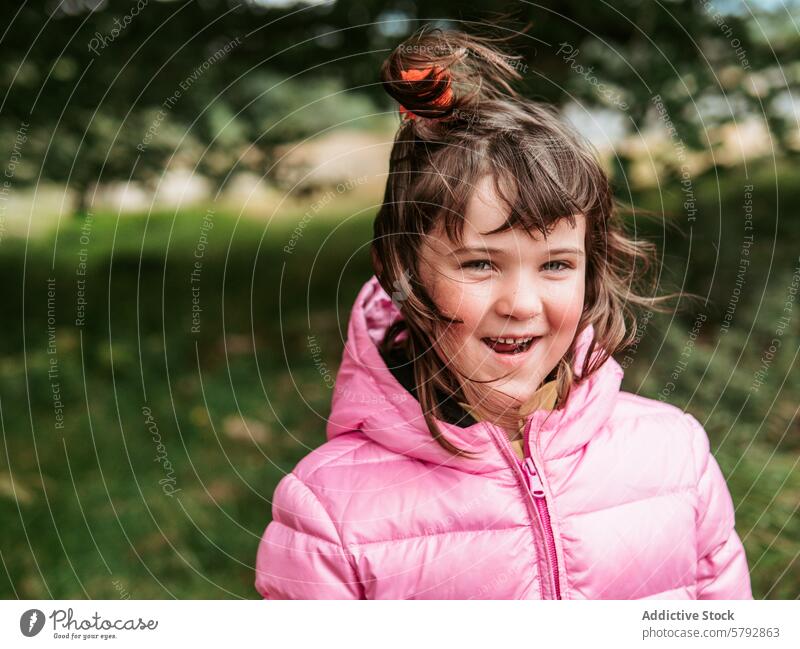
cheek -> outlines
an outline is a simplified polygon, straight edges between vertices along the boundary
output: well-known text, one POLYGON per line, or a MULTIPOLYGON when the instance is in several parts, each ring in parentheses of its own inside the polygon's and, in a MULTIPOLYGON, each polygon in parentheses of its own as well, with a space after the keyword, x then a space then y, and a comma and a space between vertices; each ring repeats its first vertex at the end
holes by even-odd
POLYGON ((479 326, 484 317, 488 300, 486 295, 465 283, 443 280, 437 284, 433 298, 443 313, 463 321, 463 324, 453 324, 448 327, 449 333, 453 338, 461 338, 471 335, 479 326))
POLYGON ((580 281, 573 282, 568 285, 560 286, 551 293, 549 301, 550 312, 553 319, 563 324, 566 329, 576 326, 583 312, 585 296, 585 285, 581 277, 580 281))

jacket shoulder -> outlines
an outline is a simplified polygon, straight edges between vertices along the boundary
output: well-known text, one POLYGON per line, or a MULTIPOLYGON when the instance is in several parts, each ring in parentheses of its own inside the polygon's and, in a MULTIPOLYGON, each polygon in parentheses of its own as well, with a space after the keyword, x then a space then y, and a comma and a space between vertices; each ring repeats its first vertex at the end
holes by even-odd
POLYGON ((655 454, 663 458, 673 458, 676 462, 676 470, 680 474, 680 482, 688 484, 696 484, 699 471, 709 454, 709 439, 703 427, 694 416, 671 404, 626 392, 620 392, 616 403, 607 423, 610 437, 641 453, 643 457, 650 457, 655 454))
POLYGON ((620 392, 609 422, 612 432, 626 432, 625 438, 630 442, 635 439, 645 444, 660 443, 665 445, 664 452, 668 449, 673 454, 682 456, 691 469, 695 486, 712 458, 709 437, 703 425, 691 414, 671 404, 626 392, 620 392))
POLYGON ((683 419, 687 416, 683 410, 671 404, 632 393, 622 391, 618 394, 615 407, 610 416, 616 419, 631 419, 651 417, 664 417, 668 420, 675 419, 683 419))
POLYGON ((709 454, 710 450, 710 444, 708 436, 702 424, 691 414, 671 404, 657 400, 626 392, 620 392, 611 417, 617 423, 627 421, 635 422, 639 420, 653 424, 660 433, 673 433, 679 435, 688 446, 692 455, 700 465, 709 454))
MULTIPOLYGON (((363 461, 364 456, 375 456, 382 447, 359 433, 355 433, 338 436, 315 449, 299 461, 295 467, 281 479, 275 489, 272 502, 272 520, 298 532, 320 538, 327 542, 341 545, 342 539, 341 526, 342 522, 341 501, 351 498, 349 483, 354 479, 354 467, 363 461)), ((381 459, 368 460, 373 466, 377 466, 381 459)))
POLYGON ((441 540, 464 531, 504 529, 515 526, 515 507, 498 507, 497 502, 505 493, 506 485, 495 486, 481 474, 471 474, 452 467, 431 464, 422 459, 408 456, 387 448, 360 433, 335 438, 304 458, 288 478, 290 482, 302 481, 308 496, 304 502, 295 499, 291 504, 297 511, 304 507, 325 512, 326 519, 331 522, 341 545, 349 549, 364 546, 383 548, 417 538, 432 535, 441 540))
POLYGON ((294 469, 282 478, 275 489, 272 502, 272 519, 263 534, 257 551, 255 588, 265 599, 348 599, 361 597, 361 589, 353 562, 343 545, 340 525, 329 504, 313 481, 318 468, 352 452, 358 445, 355 440, 342 438, 324 445, 301 460, 294 469))
POLYGON ((309 484, 313 484, 334 473, 346 472, 358 465, 376 463, 387 460, 405 459, 409 462, 417 462, 412 458, 401 455, 386 448, 357 431, 351 433, 340 435, 316 448, 298 462, 292 473, 301 480, 309 484))

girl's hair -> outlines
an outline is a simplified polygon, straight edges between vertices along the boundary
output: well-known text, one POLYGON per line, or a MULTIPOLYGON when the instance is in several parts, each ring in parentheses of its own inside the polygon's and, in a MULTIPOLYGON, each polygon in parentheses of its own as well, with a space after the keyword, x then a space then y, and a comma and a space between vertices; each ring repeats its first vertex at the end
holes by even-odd
POLYGON ((635 286, 652 266, 656 249, 652 243, 628 237, 617 212, 608 179, 588 144, 565 125, 550 107, 524 99, 509 84, 520 76, 513 61, 521 57, 504 54, 495 44, 498 39, 461 32, 422 28, 396 48, 381 66, 382 86, 400 105, 405 116, 394 139, 384 200, 375 220, 371 254, 374 270, 384 290, 393 297, 403 316, 387 329, 379 347, 385 355, 396 345, 403 345, 413 365, 420 404, 433 438, 451 453, 469 455, 446 440, 436 422, 442 416, 436 390, 465 403, 472 391, 464 387, 469 383, 430 347, 445 325, 460 322, 440 312, 420 280, 419 263, 421 248, 427 234, 440 227, 454 243, 461 244, 465 209, 479 179, 490 174, 496 194, 509 210, 507 221, 492 233, 517 227, 547 235, 563 217, 574 227, 576 213, 586 216, 586 302, 576 333, 593 324, 595 337, 588 348, 579 379, 573 375, 574 342, 551 375, 557 380, 558 407, 562 407, 574 382, 588 378, 608 357, 630 345, 636 338, 635 306, 665 312, 661 302, 674 296, 653 297, 635 286))

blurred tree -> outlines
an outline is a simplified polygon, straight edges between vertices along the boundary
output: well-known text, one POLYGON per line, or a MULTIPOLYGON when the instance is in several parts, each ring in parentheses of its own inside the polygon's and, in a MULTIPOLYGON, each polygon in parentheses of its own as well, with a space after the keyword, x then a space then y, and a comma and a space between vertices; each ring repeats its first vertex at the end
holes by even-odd
POLYGON ((800 79, 797 64, 788 65, 797 50, 798 34, 787 26, 797 4, 782 5, 772 13, 726 2, 676 0, 660 3, 631 0, 597 3, 566 0, 487 5, 451 0, 373 0, 312 4, 262 0, 37 0, 7 11, 7 25, 0 41, 0 76, 6 89, 0 102, 0 133, 17 147, 13 183, 28 183, 44 178, 67 183, 78 193, 77 212, 85 209, 95 182, 136 178, 155 183, 168 165, 178 162, 197 164, 197 171, 221 183, 233 168, 267 169, 274 144, 307 136, 342 121, 368 122, 370 114, 395 108, 377 83, 378 69, 389 50, 423 23, 467 29, 494 24, 494 34, 513 37, 505 49, 521 56, 522 87, 530 97, 561 104, 570 99, 623 111, 637 127, 653 112, 653 95, 659 95, 686 146, 708 148, 707 127, 752 113, 764 113, 778 144, 789 150, 795 125, 791 93, 800 79), (21 127, 27 129, 23 145, 17 135, 21 127))

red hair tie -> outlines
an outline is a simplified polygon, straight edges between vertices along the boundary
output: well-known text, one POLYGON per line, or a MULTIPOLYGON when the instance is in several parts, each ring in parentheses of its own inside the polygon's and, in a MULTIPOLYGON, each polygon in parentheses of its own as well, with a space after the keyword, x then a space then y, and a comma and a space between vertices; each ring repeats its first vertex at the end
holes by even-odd
MULTIPOLYGON (((438 81, 445 77, 447 86, 444 92, 431 103, 436 106, 444 108, 448 107, 452 100, 452 90, 450 84, 450 78, 446 71, 442 71, 437 68, 427 67, 429 68, 402 70, 401 74, 403 81, 417 81, 425 79, 433 69, 434 71, 434 79, 438 81)), ((409 119, 414 119, 420 117, 400 104, 399 111, 404 118, 409 119)))

